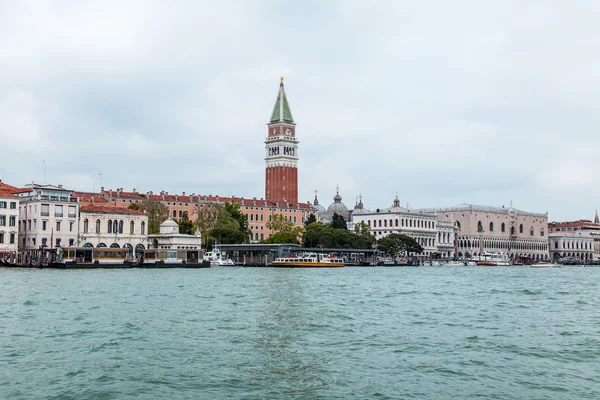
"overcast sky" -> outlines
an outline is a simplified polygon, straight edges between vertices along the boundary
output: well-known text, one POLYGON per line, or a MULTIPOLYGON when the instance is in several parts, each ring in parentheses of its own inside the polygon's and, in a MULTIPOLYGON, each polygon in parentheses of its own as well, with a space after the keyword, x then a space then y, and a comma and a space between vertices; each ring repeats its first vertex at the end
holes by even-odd
POLYGON ((46 159, 46 182, 85 191, 113 188, 258 197, 264 197, 264 138, 281 76, 285 76, 286 91, 297 126, 300 148, 299 199, 311 202, 316 188, 322 205, 331 203, 338 183, 344 202, 351 208, 360 192, 367 208, 389 207, 397 191, 402 204, 415 208, 445 206, 467 203, 498 206, 512 204, 522 210, 549 213, 549 220, 590 219, 599 206, 600 138, 600 2, 594 1, 258 1, 103 1, 92 2, 54 1, 13 1, 0 4, 0 172, 7 183, 20 186, 33 181, 43 183, 46 159))

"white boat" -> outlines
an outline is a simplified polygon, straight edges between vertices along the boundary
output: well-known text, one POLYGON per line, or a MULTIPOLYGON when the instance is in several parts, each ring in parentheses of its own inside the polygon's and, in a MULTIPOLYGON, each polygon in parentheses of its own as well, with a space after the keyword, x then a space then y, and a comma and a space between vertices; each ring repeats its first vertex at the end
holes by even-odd
POLYGON ((449 261, 441 265, 444 266, 465 266, 466 264, 466 262, 464 261, 449 261))
POLYGON ((551 262, 536 262, 531 265, 532 268, 556 268, 561 267, 561 264, 559 264, 551 262))
POLYGON ((501 252, 485 252, 475 260, 477 265, 482 266, 508 266, 512 265, 511 261, 510 261, 505 253, 501 252))
POLYGON ((234 266, 235 264, 231 259, 227 258, 223 258, 220 251, 218 247, 215 247, 211 252, 207 252, 203 255, 205 260, 209 261, 211 266, 234 266))

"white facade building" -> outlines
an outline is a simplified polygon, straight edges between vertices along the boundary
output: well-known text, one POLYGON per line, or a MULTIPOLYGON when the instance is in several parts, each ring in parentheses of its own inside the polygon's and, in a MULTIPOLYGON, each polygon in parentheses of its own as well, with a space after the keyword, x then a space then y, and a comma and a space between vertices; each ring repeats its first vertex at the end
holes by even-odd
POLYGON ((436 243, 437 251, 441 258, 454 258, 456 253, 455 250, 455 232, 456 228, 454 222, 450 220, 445 220, 442 215, 437 215, 437 234, 436 243))
POLYGON ((71 199, 69 190, 64 189, 61 185, 57 186, 49 185, 31 184, 15 192, 19 198, 18 250, 25 250, 71 246, 75 245, 77 238, 78 230, 77 226, 79 210, 79 204, 77 199, 71 199))
POLYGON ((149 244, 149 248, 156 249, 201 249, 201 236, 198 230, 196 235, 183 234, 179 233, 179 227, 176 222, 169 218, 160 224, 160 233, 158 234, 148 236, 149 244))
POLYGON ((0 258, 13 258, 18 249, 18 234, 19 204, 19 199, 9 191, 5 190, 0 190, 0 258))
POLYGON ((549 234, 549 250, 551 259, 558 260, 565 258, 573 258, 584 262, 591 261, 594 257, 595 250, 594 241, 598 234, 596 231, 578 231, 573 233, 567 233, 559 232, 549 234))
POLYGON ((147 233, 148 223, 148 216, 143 212, 126 208, 92 204, 80 206, 79 231, 79 236, 77 242, 77 246, 89 247, 96 247, 127 248, 131 250, 143 250, 147 247, 148 237, 147 233))
POLYGON ((373 211, 364 209, 361 199, 354 210, 351 214, 352 222, 355 224, 363 222, 369 226, 373 235, 378 239, 394 233, 407 235, 415 239, 424 249, 422 255, 429 256, 438 251, 437 246, 437 218, 435 214, 412 210, 400 206, 400 202, 397 195, 392 207, 373 211))

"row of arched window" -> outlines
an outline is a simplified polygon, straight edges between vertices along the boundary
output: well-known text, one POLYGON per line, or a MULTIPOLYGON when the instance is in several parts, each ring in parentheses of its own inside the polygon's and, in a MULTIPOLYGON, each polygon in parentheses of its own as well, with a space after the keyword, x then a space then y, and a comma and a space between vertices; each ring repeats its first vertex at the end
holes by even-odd
MULTIPOLYGON (((107 220, 107 233, 112 234, 123 234, 124 230, 124 220, 107 220)), ((83 233, 89 233, 89 220, 84 218, 83 229, 83 233)), ((95 233, 101 233, 101 222, 99 218, 95 222, 95 233)), ((129 229, 129 234, 133 235, 135 231, 135 222, 130 220, 129 229)), ((140 225, 140 233, 144 236, 146 229, 146 224, 143 220, 140 225)))
POLYGON ((487 249, 500 250, 523 250, 548 251, 548 244, 546 241, 534 240, 518 240, 514 241, 507 238, 487 238, 485 237, 481 238, 475 237, 469 238, 459 239, 457 243, 459 248, 466 249, 476 249, 483 247, 487 249))
MULTIPOLYGON (((478 232, 482 232, 484 231, 482 222, 478 220, 478 232)), ((489 232, 494 232, 494 230, 495 226, 493 222, 489 222, 489 232)), ((506 227, 505 223, 502 223, 500 229, 502 233, 506 233, 506 227)), ((519 224, 519 233, 523 233, 524 232, 524 228, 523 224, 519 224)), ((534 226, 530 227, 530 236, 535 236, 535 231, 533 227, 534 226)), ((545 233, 544 228, 540 228, 540 236, 544 237, 545 233)), ((513 226, 511 229, 511 234, 515 234, 515 229, 513 226)), ((461 224, 460 226, 460 222, 457 222, 457 226, 460 230, 461 224)))
POLYGON ((393 220, 391 219, 387 220, 374 220, 372 225, 370 220, 366 221, 369 227, 400 227, 398 226, 407 227, 411 227, 431 229, 435 229, 435 223, 432 221, 417 220, 407 219, 397 219, 393 220))

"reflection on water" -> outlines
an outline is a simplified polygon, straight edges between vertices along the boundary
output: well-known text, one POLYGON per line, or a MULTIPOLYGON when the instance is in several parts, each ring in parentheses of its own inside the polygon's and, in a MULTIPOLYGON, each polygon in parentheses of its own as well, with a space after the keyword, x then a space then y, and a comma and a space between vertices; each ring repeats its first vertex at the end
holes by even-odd
POLYGON ((268 381, 270 385, 269 395, 281 394, 309 396, 318 390, 327 387, 324 371, 327 361, 322 353, 311 347, 312 342, 319 334, 318 330, 327 330, 327 326, 318 323, 322 318, 322 314, 311 306, 312 300, 305 292, 305 284, 302 271, 285 269, 274 269, 269 271, 265 288, 263 307, 258 311, 255 330, 252 340, 254 348, 259 354, 256 365, 243 369, 250 376, 250 380, 268 381))

